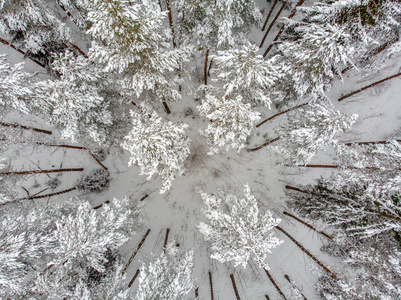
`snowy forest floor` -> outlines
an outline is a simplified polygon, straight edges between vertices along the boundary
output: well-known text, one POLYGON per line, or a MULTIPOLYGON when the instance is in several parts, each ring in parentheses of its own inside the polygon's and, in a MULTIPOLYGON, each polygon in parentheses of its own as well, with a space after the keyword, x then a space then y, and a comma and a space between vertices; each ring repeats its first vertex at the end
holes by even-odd
MULTIPOLYGON (((222 264, 210 258, 210 250, 197 228, 198 223, 205 220, 202 211, 204 205, 197 192, 199 188, 212 195, 219 188, 241 196, 244 184, 249 183, 252 192, 258 200, 262 211, 269 210, 282 219, 280 226, 287 231, 299 242, 335 273, 348 272, 340 261, 320 251, 327 239, 282 213, 286 208, 285 184, 295 186, 308 183, 321 176, 328 176, 334 170, 286 167, 281 164, 280 157, 268 147, 256 152, 223 151, 213 156, 207 155, 208 148, 198 131, 208 123, 197 114, 196 103, 193 95, 184 95, 182 100, 170 105, 172 113, 160 115, 176 124, 185 123, 189 125, 188 134, 192 141, 191 153, 186 162, 186 173, 174 181, 171 190, 163 195, 159 194, 160 181, 157 177, 147 181, 145 177, 139 175, 138 167, 127 167, 129 153, 111 152, 103 163, 111 173, 112 182, 108 190, 98 194, 84 195, 94 207, 108 200, 127 196, 133 199, 140 199, 146 195, 143 208, 144 224, 142 230, 120 250, 128 261, 148 228, 152 230, 127 271, 128 281, 133 276, 143 260, 151 254, 157 255, 162 252, 167 228, 170 228, 169 241, 175 240, 182 250, 195 249, 194 279, 199 289, 199 299, 210 299, 209 271, 212 275, 214 299, 231 299, 235 297, 230 275, 234 274, 241 299, 264 299, 267 294, 272 300, 281 298, 263 270, 252 262, 246 269, 228 264, 222 264)), ((352 130, 340 137, 341 142, 383 140, 393 135, 401 126, 400 77, 363 92, 341 102, 336 101, 341 95, 391 75, 398 73, 401 66, 401 57, 393 57, 386 65, 369 72, 349 71, 344 74, 344 82, 334 81, 328 95, 337 109, 348 114, 359 114, 358 119, 352 130)), ((23 178, 15 177, 8 179, 8 184, 14 184, 21 197, 38 193, 43 194, 54 192, 45 184, 53 177, 57 177, 61 184, 53 191, 60 191, 74 187, 77 180, 99 166, 86 151, 51 147, 22 147, 9 150, 12 170, 54 169, 61 168, 84 168, 84 172, 74 172, 55 174, 33 174, 23 178)), ((275 234, 285 241, 269 257, 270 273, 288 299, 296 299, 290 283, 283 277, 287 274, 297 284, 308 299, 318 299, 314 286, 320 273, 325 272, 281 232, 275 230, 275 234)), ((276 125, 283 121, 285 117, 279 117, 255 129, 249 143, 249 147, 257 146, 274 136, 273 130, 276 125)), ((46 77, 45 71, 10 48, 0 44, 0 53, 7 53, 9 63, 26 62, 25 70, 32 73, 39 72, 37 76, 46 77)), ((22 121, 19 116, 8 115, 7 121, 49 129, 36 118, 25 117, 22 121)), ((329 164, 333 162, 330 149, 315 156, 311 164, 329 164)), ((80 194, 79 190, 58 196, 57 201, 69 201, 70 197, 80 194)), ((33 205, 55 201, 53 197, 31 201, 33 205)), ((275 109, 262 109, 263 118, 277 113, 275 109)), ((323 228, 321 224, 312 224, 319 229, 330 233, 330 228, 323 228)), ((253 33, 255 41, 259 41, 261 34, 253 33)), ((268 12, 272 3, 267 3, 264 18, 268 12)), ((203 58, 199 57, 196 66, 202 66, 203 58)), ((187 297, 195 299, 195 291, 187 297)), ((269 35, 274 37, 278 28, 269 35)), ((57 136, 56 128, 50 128, 57 136)), ((137 289, 135 283, 131 289, 137 289)))

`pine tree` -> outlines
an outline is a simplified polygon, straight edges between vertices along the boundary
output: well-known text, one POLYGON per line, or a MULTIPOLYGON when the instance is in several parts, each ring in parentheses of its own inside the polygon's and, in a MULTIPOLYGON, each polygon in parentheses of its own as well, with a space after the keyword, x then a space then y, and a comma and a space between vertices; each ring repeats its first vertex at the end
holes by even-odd
POLYGON ((17 0, 15 1, 2 1, 0 7, 0 31, 8 36, 14 41, 21 42, 23 48, 34 54, 43 53, 48 55, 56 49, 61 47, 62 42, 70 39, 70 30, 57 16, 55 12, 50 9, 48 4, 41 0, 17 0))
POLYGON ((250 135, 255 123, 260 119, 260 113, 251 111, 251 104, 244 104, 241 96, 237 96, 233 98, 226 97, 218 98, 212 95, 207 94, 201 105, 197 107, 201 115, 210 120, 207 128, 200 131, 201 134, 207 137, 207 142, 211 147, 209 154, 217 153, 219 147, 226 146, 227 151, 230 147, 235 149, 239 152, 244 147, 248 137, 250 135))
POLYGON ((249 43, 238 49, 223 51, 219 51, 212 57, 214 65, 212 71, 217 77, 216 81, 224 86, 224 97, 241 96, 246 103, 257 104, 261 104, 270 108, 271 102, 269 95, 274 84, 281 76, 280 72, 271 61, 265 61, 261 55, 257 55, 258 47, 249 43))
POLYGON ((138 291, 135 298, 140 300, 171 299, 183 299, 185 295, 189 293, 194 287, 192 275, 193 265, 193 251, 190 251, 180 254, 174 243, 170 243, 166 248, 166 252, 155 258, 154 260, 144 264, 140 270, 138 291))
POLYGON ((143 103, 138 111, 131 111, 132 121, 132 128, 122 145, 123 148, 131 153, 131 156, 128 164, 129 166, 137 164, 140 167, 142 175, 147 175, 147 181, 154 175, 160 175, 162 182, 162 186, 159 193, 163 193, 170 189, 173 179, 184 172, 183 163, 190 152, 190 140, 186 135, 185 130, 188 126, 184 124, 178 126, 169 121, 164 123, 161 118, 148 106, 143 103))
POLYGON ((177 70, 180 62, 184 59, 184 52, 180 50, 171 50, 168 43, 169 37, 162 27, 163 22, 166 17, 166 12, 161 12, 159 6, 151 0, 141 3, 133 3, 129 1, 105 0, 96 0, 89 7, 88 20, 92 25, 87 32, 95 38, 102 40, 107 46, 94 43, 89 53, 90 59, 104 65, 104 71, 122 74, 124 87, 138 98, 144 93, 150 93, 150 99, 155 98, 160 102, 165 100, 174 101, 179 99, 180 95, 174 88, 178 79, 177 70))
POLYGON ((98 73, 96 67, 92 67, 89 61, 82 57, 75 58, 70 51, 55 58, 55 68, 61 75, 60 80, 42 82, 41 85, 48 88, 48 92, 42 100, 39 108, 44 111, 48 117, 48 123, 61 126, 61 137, 75 142, 79 141, 88 143, 88 137, 93 141, 99 145, 104 144, 107 140, 108 130, 113 123, 112 113, 110 109, 110 102, 101 96, 100 97, 97 83, 101 77, 101 73, 98 73))
POLYGON ((349 116, 333 110, 333 108, 327 105, 315 103, 300 109, 301 113, 288 116, 288 123, 278 128, 277 132, 280 137, 279 145, 274 147, 275 151, 281 154, 290 163, 295 165, 302 164, 307 164, 317 152, 323 150, 330 145, 337 145, 336 137, 339 133, 344 132, 350 128, 356 121, 357 115, 353 115, 349 116))
POLYGON ((272 213, 269 210, 263 213, 259 212, 258 206, 255 197, 251 194, 249 186, 245 184, 244 189, 244 198, 239 199, 237 196, 220 192, 218 196, 201 193, 202 198, 206 203, 205 216, 210 220, 209 224, 201 222, 199 225, 199 231, 203 234, 206 241, 210 241, 212 252, 211 257, 223 263, 229 261, 233 261, 235 266, 241 265, 246 267, 250 259, 254 260, 259 266, 264 268, 269 269, 266 260, 271 249, 283 243, 269 231, 279 224, 281 220, 273 217, 272 213))
POLYGON ((352 59, 353 48, 350 44, 350 36, 339 27, 335 25, 321 25, 300 23, 291 24, 291 30, 294 34, 294 40, 285 41, 280 44, 278 49, 282 57, 276 57, 276 61, 282 65, 288 79, 276 85, 276 101, 293 101, 299 98, 307 98, 317 99, 320 97, 324 97, 327 83, 336 75, 341 78, 341 72, 340 67, 349 65, 353 66, 352 59), (288 85, 292 85, 291 89, 292 93, 288 93, 288 85))

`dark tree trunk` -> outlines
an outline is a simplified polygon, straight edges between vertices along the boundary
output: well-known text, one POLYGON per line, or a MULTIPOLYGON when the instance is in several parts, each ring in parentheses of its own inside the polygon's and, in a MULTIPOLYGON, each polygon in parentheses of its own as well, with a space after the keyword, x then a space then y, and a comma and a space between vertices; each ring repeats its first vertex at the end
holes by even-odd
POLYGON ((152 229, 148 229, 147 231, 138 245, 137 248, 131 256, 128 261, 124 267, 122 271, 122 274, 126 274, 125 273, 133 260, 140 249, 144 243, 151 230, 152 229))
POLYGON ((31 130, 37 132, 43 133, 48 135, 52 135, 52 132, 47 130, 37 128, 33 127, 25 126, 14 123, 8 123, 0 122, 0 125, 5 127, 20 128, 26 130, 31 130))
POLYGON ((237 300, 241 300, 240 296, 239 295, 238 291, 234 277, 234 276, 232 273, 230 276, 232 283, 232 284, 236 297, 237 300))
POLYGON ((284 210, 283 214, 288 216, 294 219, 307 227, 320 234, 326 237, 327 238, 332 240, 333 238, 329 235, 324 232, 317 229, 311 225, 302 220, 291 214, 285 211, 284 210))
POLYGON ((269 279, 278 292, 282 297, 283 299, 287 300, 286 296, 284 294, 279 287, 271 275, 265 267, 264 270, 269 279))
POLYGON ((0 176, 15 175, 22 175, 37 174, 41 174, 54 173, 69 172, 82 171, 85 169, 81 168, 67 168, 65 169, 57 169, 43 170, 39 170, 21 171, 1 172, 0 171, 0 176))
POLYGON ((268 14, 261 30, 264 31, 267 25, 269 19, 274 9, 278 2, 278 0, 275 0, 275 1, 268 14))
POLYGON ((210 271, 208 272, 209 278, 210 290, 211 296, 211 300, 214 300, 214 296, 213 287, 212 275, 210 271))
POLYGON ((300 108, 309 104, 309 102, 307 102, 288 109, 274 115, 264 120, 255 126, 258 127, 259 127, 268 121, 269 121, 279 116, 296 109, 300 108))
MULTIPOLYGON (((65 190, 49 194, 37 196, 26 197, 24 198, 18 199, 15 201, 25 200, 29 200, 45 198, 54 196, 67 193, 77 189, 78 188, 75 187, 65 190)), ((1 204, 4 205, 11 202, 6 202, 8 203, 1 204)))
POLYGON ((287 1, 284 1, 280 9, 276 15, 272 22, 268 28, 259 46, 260 49, 263 45, 265 41, 267 36, 277 20, 281 13, 284 9, 287 4, 287 1))
POLYGON ((247 149, 248 152, 251 152, 259 150, 266 146, 279 140, 280 140, 280 137, 277 137, 277 138, 270 140, 259 146, 255 148, 247 149))
POLYGON ((140 269, 137 269, 137 270, 133 277, 130 281, 128 285, 129 289, 135 281, 138 276, 140 272, 140 269))
POLYGON ((204 70, 204 84, 207 85, 207 77, 208 73, 207 75, 208 71, 207 73, 208 68, 208 64, 209 48, 208 50, 207 48, 205 57, 204 70))
POLYGON ((171 111, 169 107, 165 101, 162 102, 162 103, 164 107, 167 114, 171 114, 171 111))
POLYGON ((279 226, 276 226, 275 228, 284 234, 292 241, 306 254, 313 260, 329 274, 330 274, 331 277, 336 280, 339 280, 337 276, 332 272, 321 262, 307 250, 298 242, 287 232, 279 226))
POLYGON ((173 24, 172 13, 170 5, 170 0, 166 0, 166 7, 168 11, 168 17, 171 30, 172 36, 172 43, 174 48, 178 47, 177 46, 175 40, 175 36, 173 24))
POLYGON ((34 59, 29 57, 30 56, 27 56, 25 52, 17 48, 13 45, 5 40, 1 38, 0 37, 0 42, 1 42, 6 45, 9 46, 23 55, 24 55, 24 58, 27 57, 32 61, 43 68, 45 68, 45 65, 44 65, 38 61, 34 59))
POLYGON ((163 247, 164 254, 166 254, 166 248, 168 240, 170 229, 171 228, 167 228, 164 242, 163 247))
POLYGON ((383 79, 381 80, 364 87, 352 92, 345 95, 339 98, 338 101, 341 101, 345 99, 361 92, 367 89, 375 86, 392 79, 397 77, 401 75, 401 73, 397 73, 397 74, 391 76, 383 79))
MULTIPOLYGON (((371 142, 359 142, 345 143, 346 146, 359 145, 365 145, 382 144, 388 144, 391 142, 389 141, 375 141, 371 142)), ((400 143, 401 143, 401 140, 395 140, 400 143)))

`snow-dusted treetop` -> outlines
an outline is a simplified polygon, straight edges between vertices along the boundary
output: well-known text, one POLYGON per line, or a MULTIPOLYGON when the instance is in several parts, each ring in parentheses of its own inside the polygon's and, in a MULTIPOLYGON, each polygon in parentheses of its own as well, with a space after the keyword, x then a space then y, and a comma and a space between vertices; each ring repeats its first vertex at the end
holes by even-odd
POLYGON ((250 259, 254 260, 259 266, 268 269, 268 265, 266 261, 271 248, 274 248, 283 243, 270 231, 282 221, 273 217, 271 211, 260 212, 255 198, 251 193, 249 186, 245 184, 244 189, 244 198, 239 198, 235 195, 219 192, 218 196, 201 193, 202 198, 206 203, 205 215, 209 220, 209 224, 201 222, 199 225, 199 230, 204 236, 205 240, 210 241, 212 252, 211 257, 223 263, 227 261, 233 261, 235 266, 241 265, 246 267, 250 259))
POLYGON ((192 275, 193 267, 193 251, 190 251, 180 254, 174 243, 169 243, 166 248, 166 253, 163 253, 152 261, 144 264, 140 270, 138 291, 135 299, 142 300, 154 300, 161 299, 165 300, 174 299, 184 299, 184 295, 190 292, 194 287, 192 275))
POLYGON ((238 49, 223 51, 219 51, 212 58, 215 66, 212 70, 217 76, 217 81, 223 84, 225 91, 224 96, 235 95, 239 95, 243 97, 244 101, 264 105, 270 108, 271 100, 268 93, 274 83, 280 76, 280 70, 270 61, 264 60, 262 56, 256 54, 259 49, 256 45, 249 43, 238 49))
POLYGON ((350 129, 355 122, 358 115, 347 115, 334 110, 333 107, 322 104, 312 104, 301 110, 302 114, 295 114, 288 116, 288 123, 281 126, 277 131, 280 138, 279 145, 273 148, 279 153, 283 155, 286 160, 295 165, 302 164, 307 164, 317 152, 323 150, 331 144, 335 146, 337 142, 336 136, 340 133, 350 129))
POLYGON ((129 166, 137 164, 141 169, 141 175, 147 175, 148 180, 154 175, 159 175, 163 183, 159 193, 163 193, 170 189, 173 179, 184 172, 183 165, 184 161, 190 153, 190 139, 186 136, 185 129, 189 126, 185 124, 176 125, 169 121, 165 122, 147 104, 141 104, 140 109, 131 112, 133 126, 122 145, 123 148, 132 154, 128 163, 129 166))
POLYGON ((255 123, 260 119, 260 113, 251 111, 251 104, 244 103, 242 98, 239 94, 235 97, 225 97, 219 98, 209 94, 207 94, 201 105, 197 106, 201 116, 203 116, 209 119, 208 127, 203 130, 199 130, 201 134, 207 137, 207 143, 211 146, 210 153, 211 154, 217 153, 219 147, 226 146, 227 151, 230 147, 235 149, 239 152, 245 145, 247 139, 251 133, 255 123))

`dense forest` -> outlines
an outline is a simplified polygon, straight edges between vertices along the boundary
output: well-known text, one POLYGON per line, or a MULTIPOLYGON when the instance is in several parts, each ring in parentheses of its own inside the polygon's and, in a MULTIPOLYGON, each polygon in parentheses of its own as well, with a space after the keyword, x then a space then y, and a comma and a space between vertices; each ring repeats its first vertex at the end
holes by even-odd
POLYGON ((401 2, 397 0, 288 1, 281 0, 1 0, 0 11, 0 299, 234 299, 401 299, 401 153, 400 58, 401 2))

